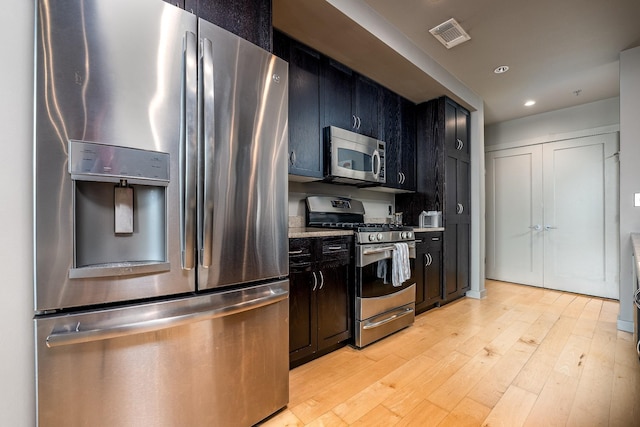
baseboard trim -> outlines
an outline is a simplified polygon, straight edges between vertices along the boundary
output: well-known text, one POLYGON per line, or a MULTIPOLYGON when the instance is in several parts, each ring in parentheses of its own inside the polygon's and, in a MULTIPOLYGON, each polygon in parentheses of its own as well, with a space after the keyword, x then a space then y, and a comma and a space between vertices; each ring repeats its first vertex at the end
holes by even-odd
POLYGON ((633 333, 634 331, 634 323, 631 321, 627 321, 618 319, 617 322, 617 329, 623 331, 633 333))

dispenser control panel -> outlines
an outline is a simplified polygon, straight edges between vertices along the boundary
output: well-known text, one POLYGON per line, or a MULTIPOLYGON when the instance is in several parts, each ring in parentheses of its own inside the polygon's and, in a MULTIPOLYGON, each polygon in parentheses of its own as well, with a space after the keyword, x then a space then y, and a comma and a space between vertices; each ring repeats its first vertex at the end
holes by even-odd
POLYGON ((167 185, 169 181, 169 173, 170 161, 169 154, 160 152, 96 143, 71 140, 69 144, 69 172, 74 179, 104 181, 116 181, 126 179, 153 180, 158 185, 167 185))

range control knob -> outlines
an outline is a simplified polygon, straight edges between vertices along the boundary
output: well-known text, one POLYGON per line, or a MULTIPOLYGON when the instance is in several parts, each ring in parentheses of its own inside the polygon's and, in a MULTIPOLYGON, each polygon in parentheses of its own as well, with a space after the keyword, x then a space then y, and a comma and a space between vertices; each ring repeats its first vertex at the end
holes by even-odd
POLYGON ((407 237, 408 239, 412 239, 413 237, 413 233, 411 232, 407 232, 407 237))
POLYGON ((408 236, 407 232, 401 232, 401 238, 404 239, 408 238, 408 236))
POLYGON ((370 241, 374 241, 376 238, 377 237, 373 234, 369 234, 368 239, 370 241))
POLYGON ((377 236, 376 235, 378 241, 382 241, 383 240, 383 236, 382 233, 378 233, 377 236))

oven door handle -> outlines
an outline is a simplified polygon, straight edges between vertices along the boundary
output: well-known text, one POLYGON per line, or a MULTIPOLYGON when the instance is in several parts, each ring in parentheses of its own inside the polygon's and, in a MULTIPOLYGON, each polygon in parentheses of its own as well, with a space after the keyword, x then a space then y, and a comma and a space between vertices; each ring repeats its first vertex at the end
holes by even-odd
POLYGON ((387 247, 382 247, 378 248, 365 250, 363 251, 363 255, 368 255, 382 253, 388 251, 392 251, 396 248, 393 246, 385 246, 387 247))
MULTIPOLYGON (((377 247, 370 249, 364 249, 362 253, 362 255, 368 255, 377 254, 389 251, 391 251, 395 250, 395 246, 391 245, 392 246, 377 247)), ((415 243, 416 242, 412 241, 411 242, 407 242, 409 249, 411 249, 415 248, 415 243)))
POLYGON ((371 329, 382 326, 395 320, 410 314, 414 312, 414 309, 410 307, 405 307, 397 310, 390 316, 382 320, 376 322, 370 323, 365 324, 361 329, 365 330, 371 329))

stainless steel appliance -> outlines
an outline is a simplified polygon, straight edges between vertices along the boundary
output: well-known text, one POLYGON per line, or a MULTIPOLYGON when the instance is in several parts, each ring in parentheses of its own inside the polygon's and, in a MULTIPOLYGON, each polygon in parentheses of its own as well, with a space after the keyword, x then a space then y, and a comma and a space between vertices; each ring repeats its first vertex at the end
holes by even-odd
POLYGON ((35 204, 35 310, 38 425, 195 425, 252 425, 286 405, 288 394, 287 100, 288 64, 254 45, 161 0, 37 0, 36 16, 35 204))
POLYGON ((330 181, 365 186, 369 186, 386 182, 385 142, 336 127, 327 127, 324 131, 325 151, 326 179, 330 181))
POLYGON ((381 224, 364 223, 364 206, 361 201, 345 198, 321 196, 308 196, 307 201, 307 225, 311 227, 322 227, 348 229, 354 230, 355 238, 355 288, 354 292, 355 346, 360 348, 413 324, 415 317, 415 298, 416 288, 414 276, 415 262, 415 237, 412 228, 385 223, 381 224), (407 280, 395 284, 392 277, 394 266, 393 260, 394 254, 399 248, 399 244, 406 244, 411 274, 407 280))

